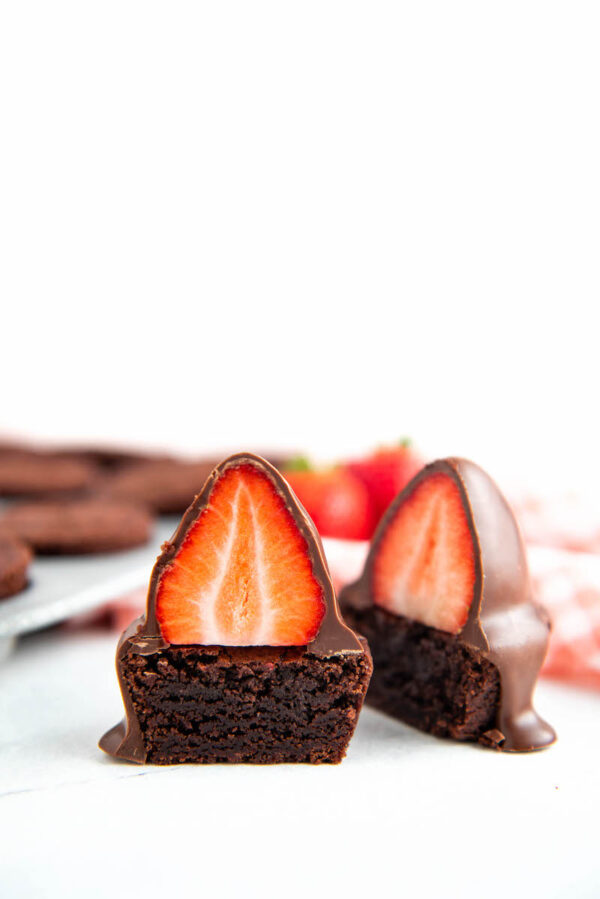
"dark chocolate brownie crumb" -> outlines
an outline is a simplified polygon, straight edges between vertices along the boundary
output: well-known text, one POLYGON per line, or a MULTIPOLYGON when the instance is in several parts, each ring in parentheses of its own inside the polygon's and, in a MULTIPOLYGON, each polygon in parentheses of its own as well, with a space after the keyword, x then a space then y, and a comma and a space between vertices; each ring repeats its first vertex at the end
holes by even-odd
POLYGON ((0 530, 16 536, 31 546, 40 554, 74 554, 107 552, 125 549, 146 543, 151 535, 152 517, 145 509, 131 504, 86 499, 58 502, 20 503, 9 508, 0 520, 0 530))
POLYGON ((159 653, 146 656, 130 652, 123 659, 122 677, 141 729, 149 763, 160 764, 185 763, 280 763, 284 762, 337 763, 341 761, 356 725, 372 669, 370 653, 345 653, 325 658, 312 655, 303 647, 291 648, 190 646, 172 646, 159 653))
POLYGON ((0 538, 0 598, 5 598, 13 595, 23 590, 27 583, 27 570, 32 557, 31 549, 16 539, 1 533, 0 538))
POLYGON ((479 740, 494 727, 500 696, 500 682, 498 669, 479 652, 462 644, 452 635, 372 606, 359 611, 344 603, 342 610, 348 625, 367 638, 373 656, 374 670, 366 700, 368 704, 415 727, 435 735, 460 740, 479 740))

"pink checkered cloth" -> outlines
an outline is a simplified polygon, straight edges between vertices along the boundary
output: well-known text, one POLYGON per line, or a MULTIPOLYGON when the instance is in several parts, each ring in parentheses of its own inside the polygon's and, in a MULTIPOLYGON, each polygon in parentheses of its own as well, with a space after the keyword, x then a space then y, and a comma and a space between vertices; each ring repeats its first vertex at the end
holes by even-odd
POLYGON ((536 596, 549 613, 552 621, 552 631, 548 655, 542 672, 545 676, 567 680, 589 687, 600 689, 600 555, 587 554, 530 545, 528 549, 529 564, 536 596))
POLYGON ((591 493, 587 497, 575 492, 546 497, 517 490, 510 494, 511 504, 519 521, 522 532, 527 543, 577 552, 600 553, 600 498, 591 493))

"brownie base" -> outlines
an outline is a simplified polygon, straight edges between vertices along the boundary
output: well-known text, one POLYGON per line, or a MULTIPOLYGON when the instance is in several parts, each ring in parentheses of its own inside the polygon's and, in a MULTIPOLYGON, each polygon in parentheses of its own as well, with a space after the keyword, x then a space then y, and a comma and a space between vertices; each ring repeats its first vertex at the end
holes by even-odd
POLYGON ((500 697, 500 679, 498 669, 478 651, 463 644, 454 636, 403 617, 394 615, 373 606, 360 611, 342 603, 343 617, 349 625, 368 640, 373 659, 374 669, 366 699, 367 704, 430 734, 466 741, 478 741, 491 745, 496 742, 493 734, 500 697))
POLYGON ((122 656, 119 664, 122 687, 128 695, 140 729, 148 764, 196 763, 337 763, 342 760, 356 725, 372 671, 372 661, 367 647, 360 653, 349 652, 323 658, 312 654, 303 647, 270 648, 262 647, 172 646, 157 653, 144 655, 129 651, 122 656))

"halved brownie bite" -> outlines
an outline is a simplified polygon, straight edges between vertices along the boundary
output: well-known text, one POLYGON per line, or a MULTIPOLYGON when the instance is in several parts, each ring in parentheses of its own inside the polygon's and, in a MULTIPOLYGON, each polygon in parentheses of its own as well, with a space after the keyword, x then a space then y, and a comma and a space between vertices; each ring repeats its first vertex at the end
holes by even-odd
POLYGON ((282 476, 265 459, 241 452, 218 465, 186 513, 172 539, 164 545, 151 576, 146 613, 123 634, 117 652, 117 669, 127 718, 103 736, 99 746, 113 756, 135 762, 159 764, 233 762, 256 763, 297 762, 340 762, 354 731, 373 667, 367 645, 342 622, 318 533, 282 476))
POLYGON ((543 610, 534 603, 524 547, 515 518, 495 483, 482 469, 468 460, 451 458, 428 464, 395 499, 376 530, 361 578, 341 591, 340 602, 345 619, 368 640, 373 657, 374 671, 366 701, 387 713, 434 735, 470 740, 507 751, 525 751, 543 748, 555 740, 554 730, 535 713, 531 697, 548 646, 549 622, 543 610))

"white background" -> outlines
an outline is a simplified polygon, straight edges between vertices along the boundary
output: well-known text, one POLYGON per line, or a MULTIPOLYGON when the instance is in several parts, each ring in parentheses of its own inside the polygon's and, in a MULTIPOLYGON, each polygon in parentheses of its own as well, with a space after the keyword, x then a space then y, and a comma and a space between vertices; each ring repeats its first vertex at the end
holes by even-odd
POLYGON ((298 447, 328 458, 410 433, 429 454, 469 454, 499 477, 518 475, 527 481, 596 484, 600 203, 600 11, 596 2, 363 2, 241 3, 29 2, 3 3, 0 15, 0 244, 2 429, 57 439, 67 436, 135 440, 190 450, 261 445, 298 447))
MULTIPOLYGON (((548 490, 572 484, 598 490, 598 333, 600 206, 600 6, 595 2, 310 2, 26 2, 0 5, 0 425, 2 430, 48 438, 120 439, 195 451, 220 447, 290 446, 329 458, 411 433, 429 454, 468 454, 500 478, 517 477, 548 490)), ((274 873, 270 895, 295 895, 295 887, 369 889, 370 871, 383 861, 385 895, 433 887, 433 895, 460 895, 465 869, 474 895, 533 892, 539 870, 546 895, 598 895, 592 837, 597 831, 596 761, 576 725, 586 715, 565 694, 544 694, 566 736, 547 754, 515 760, 417 738, 370 743, 369 712, 346 764, 328 772, 303 770, 286 783, 282 772, 211 771, 208 793, 177 771, 133 778, 130 768, 109 787, 85 785, 100 770, 94 741, 119 711, 116 681, 103 681, 113 649, 105 642, 86 670, 103 701, 74 703, 72 718, 49 717, 57 759, 82 765, 80 785, 45 787, 4 800, 10 834, 9 894, 85 895, 104 895, 113 864, 131 882, 133 865, 150 866, 156 890, 185 880, 192 896, 230 884, 230 895, 269 895, 262 885, 274 873), (460 805, 472 758, 480 760, 466 806, 460 805), (515 876, 498 848, 510 835, 515 876), (470 869, 472 846, 487 853, 470 869), (326 853, 331 833, 336 862, 326 853), (491 817, 492 843, 483 839, 491 817)), ((58 653, 50 656, 45 708, 69 669, 58 653)), ((41 725, 33 721, 26 742, 42 772, 46 762, 35 753, 41 725)), ((35 680, 22 682, 28 696, 37 694, 35 680)))

